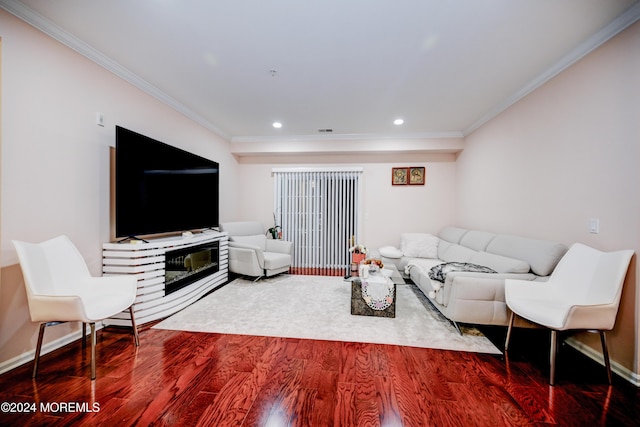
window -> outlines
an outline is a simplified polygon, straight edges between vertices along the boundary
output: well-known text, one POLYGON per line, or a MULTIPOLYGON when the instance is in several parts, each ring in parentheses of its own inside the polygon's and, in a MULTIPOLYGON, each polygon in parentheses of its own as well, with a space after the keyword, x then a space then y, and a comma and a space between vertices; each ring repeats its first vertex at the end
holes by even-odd
POLYGON ((360 224, 361 169, 274 169, 276 220, 282 229, 283 239, 293 241, 294 249, 291 271, 295 273, 310 274, 326 274, 343 275, 350 262, 349 243, 352 236, 358 241, 360 224))

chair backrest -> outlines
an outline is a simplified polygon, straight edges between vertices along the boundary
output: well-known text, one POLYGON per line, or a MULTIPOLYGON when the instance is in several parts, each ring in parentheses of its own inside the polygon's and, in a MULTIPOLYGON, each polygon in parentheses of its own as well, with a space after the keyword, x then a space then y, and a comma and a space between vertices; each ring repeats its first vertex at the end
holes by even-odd
POLYGON ((90 277, 90 273, 82 256, 67 236, 61 236, 39 243, 32 243, 13 241, 19 259, 25 282, 28 297, 34 294, 45 295, 75 295, 76 284, 79 279, 90 277))
POLYGON ((550 281, 559 284, 561 294, 580 304, 610 304, 619 305, 623 284, 630 261, 634 250, 626 250, 611 252, 603 252, 577 242, 570 248, 557 265, 551 276, 550 281))

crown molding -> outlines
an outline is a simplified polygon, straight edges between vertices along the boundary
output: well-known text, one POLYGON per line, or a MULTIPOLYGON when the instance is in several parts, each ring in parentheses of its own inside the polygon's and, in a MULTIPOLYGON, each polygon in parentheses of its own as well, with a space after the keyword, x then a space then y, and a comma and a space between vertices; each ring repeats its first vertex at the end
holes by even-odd
POLYGON ((583 42, 553 66, 535 78, 530 82, 504 101, 494 107, 478 120, 462 132, 465 137, 498 115, 533 91, 541 86, 609 40, 635 22, 640 18, 640 2, 635 4, 609 24, 583 42))
POLYGON ((262 136, 242 136, 230 138, 232 143, 264 143, 287 142, 302 142, 325 141, 360 141, 383 140, 405 140, 428 139, 442 139, 463 138, 463 133, 459 131, 447 131, 445 132, 409 133, 401 134, 344 134, 304 135, 262 136))
POLYGON ((209 121, 166 93, 113 60, 94 48, 20 2, 8 0, 0 0, 0 7, 61 43, 77 52, 141 90, 157 99, 183 115, 229 141, 231 137, 209 121))

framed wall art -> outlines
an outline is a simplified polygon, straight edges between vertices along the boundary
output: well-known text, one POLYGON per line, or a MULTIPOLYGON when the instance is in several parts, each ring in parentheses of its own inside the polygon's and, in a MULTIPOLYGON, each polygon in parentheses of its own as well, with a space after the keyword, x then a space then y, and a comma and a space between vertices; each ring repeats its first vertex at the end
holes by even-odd
POLYGON ((408 180, 409 168, 405 167, 392 167, 392 185, 408 185, 408 180))
POLYGON ((392 167, 392 185, 425 185, 425 167, 392 167))
POLYGON ((425 185, 425 167, 409 167, 408 184, 410 185, 425 185))

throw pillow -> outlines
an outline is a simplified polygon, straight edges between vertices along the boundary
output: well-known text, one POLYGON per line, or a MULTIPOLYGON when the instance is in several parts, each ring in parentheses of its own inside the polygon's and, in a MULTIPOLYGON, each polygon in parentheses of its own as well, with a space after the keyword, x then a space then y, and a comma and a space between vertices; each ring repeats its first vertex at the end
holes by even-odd
POLYGON ((380 255, 387 258, 396 259, 401 258, 403 255, 402 251, 392 246, 384 246, 386 247, 381 247, 379 250, 380 255))
POLYGON ((456 262, 450 262, 437 265, 430 269, 429 274, 430 279, 444 283, 446 279, 446 275, 450 272, 456 272, 460 271, 465 272, 492 273, 497 273, 496 271, 488 267, 482 266, 476 264, 456 262))
POLYGON ((438 246, 439 238, 433 235, 422 233, 403 233, 401 236, 401 251, 406 257, 421 258, 438 258, 438 246))

